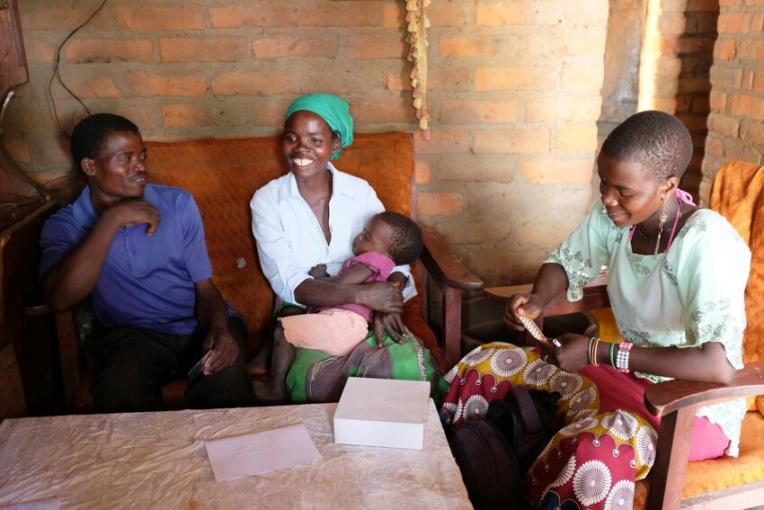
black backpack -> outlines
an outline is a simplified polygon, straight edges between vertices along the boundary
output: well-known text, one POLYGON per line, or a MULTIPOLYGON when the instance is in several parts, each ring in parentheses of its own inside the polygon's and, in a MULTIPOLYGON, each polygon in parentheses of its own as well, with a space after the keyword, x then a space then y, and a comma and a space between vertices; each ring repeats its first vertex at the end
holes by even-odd
POLYGON ((522 477, 552 436, 560 428, 556 417, 556 404, 560 394, 529 390, 523 387, 514 387, 503 400, 492 401, 489 406, 485 419, 466 421, 457 429, 451 432, 449 439, 452 451, 460 470, 471 501, 477 510, 508 509, 530 509, 525 500, 522 488, 522 477))

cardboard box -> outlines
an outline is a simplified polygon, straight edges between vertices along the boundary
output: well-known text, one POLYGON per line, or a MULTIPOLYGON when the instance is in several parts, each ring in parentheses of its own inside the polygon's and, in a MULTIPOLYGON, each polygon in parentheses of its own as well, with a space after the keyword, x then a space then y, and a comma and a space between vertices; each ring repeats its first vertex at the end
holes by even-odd
POLYGON ((335 443, 415 449, 422 449, 430 387, 430 382, 359 378, 349 378, 342 394, 334 416, 334 435, 335 443))

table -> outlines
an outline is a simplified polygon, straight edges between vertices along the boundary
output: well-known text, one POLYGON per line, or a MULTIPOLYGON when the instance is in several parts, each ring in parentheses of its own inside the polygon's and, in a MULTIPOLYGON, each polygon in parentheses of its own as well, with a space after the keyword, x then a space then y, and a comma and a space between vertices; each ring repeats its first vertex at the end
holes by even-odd
POLYGON ((427 508, 452 509, 471 508, 458 468, 451 454, 433 403, 430 400, 423 451, 342 445, 333 444, 332 421, 336 404, 323 404, 206 410, 86 415, 12 419, 0 423, 0 506, 35 500, 58 499, 62 509, 135 508, 180 509, 187 510, 263 508, 304 509, 371 508, 427 508), (303 422, 323 458, 312 464, 227 482, 216 483, 204 447, 205 440, 268 430, 303 422))

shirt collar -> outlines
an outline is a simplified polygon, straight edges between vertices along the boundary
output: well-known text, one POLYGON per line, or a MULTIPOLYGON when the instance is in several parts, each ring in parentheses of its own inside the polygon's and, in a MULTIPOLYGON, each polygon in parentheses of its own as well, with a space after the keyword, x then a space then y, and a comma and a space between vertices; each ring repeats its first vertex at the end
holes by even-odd
MULTIPOLYGON (((328 162, 327 170, 332 173, 332 194, 339 194, 352 197, 352 193, 349 191, 347 176, 336 168, 331 162, 328 162)), ((289 183, 288 194, 290 197, 301 198, 294 173, 289 172, 289 183)))

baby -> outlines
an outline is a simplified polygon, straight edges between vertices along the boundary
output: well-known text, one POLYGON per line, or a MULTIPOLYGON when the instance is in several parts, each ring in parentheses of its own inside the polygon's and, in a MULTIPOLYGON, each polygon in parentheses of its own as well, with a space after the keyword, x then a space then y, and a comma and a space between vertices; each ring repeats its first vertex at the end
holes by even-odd
MULTIPOLYGON (((345 356, 360 342, 366 338, 374 312, 364 305, 344 304, 336 306, 311 309, 305 314, 280 317, 274 333, 274 348, 269 382, 265 385, 255 384, 256 396, 258 400, 276 401, 285 399, 287 390, 285 379, 295 355, 295 347, 322 350, 334 356, 345 356)), ((418 258, 423 246, 421 231, 414 221, 404 215, 393 212, 382 212, 372 217, 362 232, 354 238, 352 245, 354 256, 344 263, 338 275, 332 277, 326 273, 326 265, 320 264, 310 269, 309 274, 315 278, 330 278, 338 283, 351 284, 386 281, 394 266, 412 263, 418 258)))

